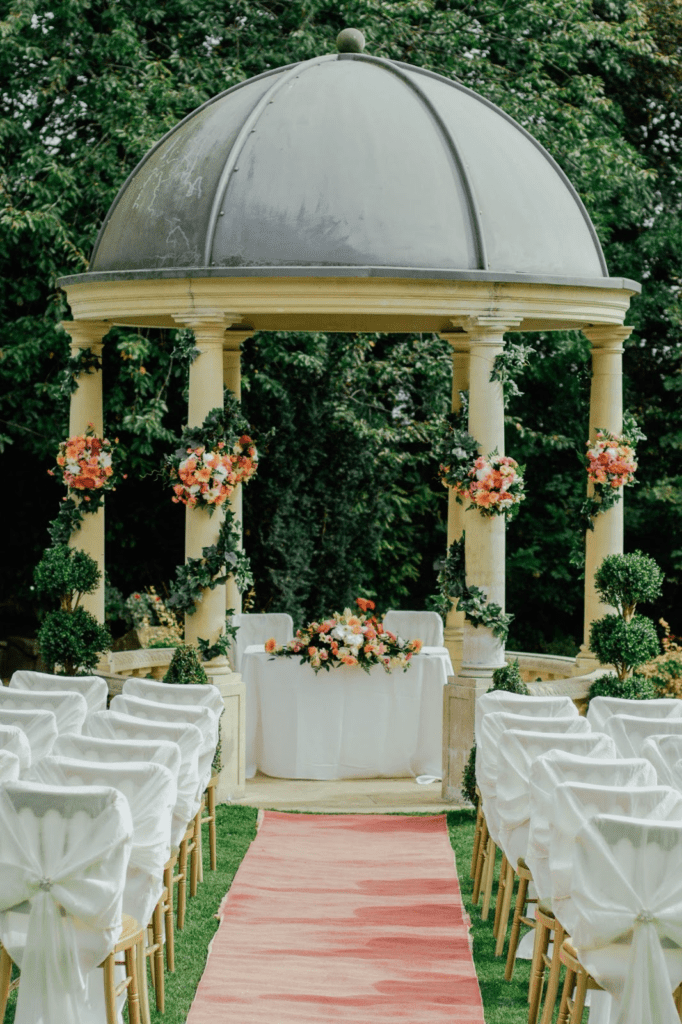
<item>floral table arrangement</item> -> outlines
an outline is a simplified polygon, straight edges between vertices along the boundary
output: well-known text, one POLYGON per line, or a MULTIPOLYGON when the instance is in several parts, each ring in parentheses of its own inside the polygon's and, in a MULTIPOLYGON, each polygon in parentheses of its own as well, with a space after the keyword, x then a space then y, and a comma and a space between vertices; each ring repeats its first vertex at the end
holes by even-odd
POLYGON ((273 637, 265 643, 266 653, 282 657, 299 657, 301 664, 308 663, 316 673, 323 669, 327 671, 341 665, 358 666, 368 673, 374 665, 382 665, 386 672, 399 668, 405 671, 409 668, 411 657, 422 649, 422 641, 418 639, 407 641, 385 629, 372 613, 376 605, 370 600, 359 598, 355 601, 359 608, 357 614, 347 607, 343 613, 334 612, 331 617, 320 622, 311 622, 297 631, 295 637, 284 646, 279 646, 273 637))

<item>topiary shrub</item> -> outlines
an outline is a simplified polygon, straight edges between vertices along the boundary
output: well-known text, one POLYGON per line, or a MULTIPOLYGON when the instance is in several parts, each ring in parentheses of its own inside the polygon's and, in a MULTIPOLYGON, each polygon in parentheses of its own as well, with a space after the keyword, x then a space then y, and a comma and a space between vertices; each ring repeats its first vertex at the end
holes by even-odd
POLYGON ((598 696, 604 696, 638 700, 655 699, 659 694, 653 682, 637 674, 623 680, 618 679, 615 675, 605 674, 596 679, 591 685, 588 692, 588 705, 592 698, 598 696))
POLYGON ((640 615, 634 615, 629 622, 617 614, 611 614, 593 622, 590 629, 590 646, 602 665, 615 665, 619 681, 624 681, 634 669, 656 657, 660 651, 660 644, 654 623, 649 619, 640 615))
POLYGON ((627 554, 617 554, 606 556, 595 574, 595 588, 602 601, 616 608, 624 622, 630 622, 634 616, 636 605, 642 602, 652 602, 660 596, 664 577, 663 572, 654 560, 640 551, 627 554))
MULTIPOLYGON (((210 684, 208 677, 201 663, 196 649, 190 645, 183 644, 176 647, 168 669, 163 678, 164 683, 177 684, 201 685, 210 684)), ((219 738, 212 764, 213 770, 219 772, 222 766, 221 745, 221 739, 219 738)))
POLYGON ((47 614, 38 633, 38 641, 42 657, 49 671, 70 675, 93 673, 100 655, 111 648, 112 638, 108 627, 99 623, 95 617, 79 605, 81 595, 94 592, 101 579, 101 573, 94 559, 85 552, 62 544, 49 548, 34 571, 34 585, 37 593, 59 603, 59 609, 47 614))

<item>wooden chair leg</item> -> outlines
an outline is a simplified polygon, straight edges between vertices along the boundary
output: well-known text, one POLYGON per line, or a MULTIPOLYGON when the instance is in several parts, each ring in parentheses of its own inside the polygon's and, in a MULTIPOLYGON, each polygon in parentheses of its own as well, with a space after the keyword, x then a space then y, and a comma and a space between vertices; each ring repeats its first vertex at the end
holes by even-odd
POLYGON ((4 1020, 6 1008, 9 996, 11 975, 13 962, 4 948, 0 946, 0 1021, 4 1020))
POLYGON ((560 923, 556 921, 553 934, 553 947, 544 1005, 540 1024, 552 1024, 552 1020, 559 989, 561 962, 561 946, 565 937, 565 932, 560 923))
MULTIPOLYGON (((500 917, 499 928, 496 939, 495 956, 502 956, 506 938, 508 924, 512 903, 516 873, 512 865, 508 861, 507 872, 507 877, 503 899, 503 904, 500 917)), ((522 884, 523 879, 520 879, 517 900, 517 908, 522 897, 522 895, 525 902, 525 890, 522 891, 522 884)))
POLYGON ((174 879, 174 884, 177 883, 178 888, 176 920, 178 931, 183 930, 186 910, 186 896, 188 864, 188 847, 189 841, 187 833, 180 844, 180 850, 178 860, 178 874, 174 879))
POLYGON ((531 964, 528 999, 529 1009, 528 1024, 537 1024, 544 985, 544 974, 545 968, 544 959, 548 951, 550 935, 550 930, 547 926, 545 916, 539 913, 536 924, 533 953, 531 964))
POLYGON ((135 965, 139 996, 139 1013, 141 1024, 151 1024, 147 975, 147 961, 145 945, 146 929, 142 933, 143 939, 134 947, 135 965))
POLYGON ((215 799, 216 785, 210 784, 207 791, 208 815, 210 869, 213 871, 217 870, 217 840, 216 817, 216 808, 215 799))
POLYGON ((127 999, 129 1024, 141 1024, 140 1003, 136 959, 136 951, 135 947, 129 947, 124 952, 124 957, 126 973, 130 980, 127 999))
POLYGON ((200 808, 194 819, 192 846, 190 861, 190 880, 189 893, 190 897, 196 896, 199 878, 202 853, 201 842, 201 825, 202 809, 200 808))
POLYGON ((575 986, 576 975, 571 967, 567 965, 557 1021, 557 1024, 568 1024, 572 1000, 572 996, 575 986))
POLYGON ((673 994, 674 1003, 681 1020, 682 1020, 682 984, 678 986, 678 987, 673 994))
MULTIPOLYGON (((520 875, 517 896, 512 923, 507 960, 505 970, 505 980, 511 981, 512 979, 519 939, 521 922, 526 908, 528 885, 528 879, 520 875)), ((495 951, 495 956, 499 956, 503 953, 504 935, 501 935, 495 951)))
POLYGON ((115 964, 115 956, 112 954, 106 958, 103 964, 104 986, 104 994, 106 1018, 106 1024, 118 1024, 118 1017, 116 1005, 115 964))
POLYGON ((485 876, 485 880, 481 918, 482 921, 488 921, 494 878, 494 873, 497 849, 493 839, 489 837, 486 855, 485 876))
POLYGON ((174 972, 174 919, 173 896, 174 885, 173 880, 174 868, 177 858, 173 856, 164 867, 164 891, 165 897, 163 906, 166 956, 166 967, 169 972, 174 972))
POLYGON ((476 866, 475 871, 472 898, 474 905, 477 905, 479 901, 486 858, 486 852, 488 845, 489 834, 486 820, 484 817, 483 821, 476 866))
POLYGON ((474 879, 483 825, 483 813, 481 800, 477 789, 478 804, 472 854, 470 873, 470 878, 474 879))
POLYGON ((503 854, 499 875, 493 927, 493 936, 497 938, 499 924, 508 878, 508 861, 506 855, 503 854))
POLYGON ((152 917, 152 942, 154 950, 151 972, 155 991, 155 998, 157 1011, 163 1014, 165 1007, 165 985, 163 951, 163 909, 160 901, 155 908, 152 917))

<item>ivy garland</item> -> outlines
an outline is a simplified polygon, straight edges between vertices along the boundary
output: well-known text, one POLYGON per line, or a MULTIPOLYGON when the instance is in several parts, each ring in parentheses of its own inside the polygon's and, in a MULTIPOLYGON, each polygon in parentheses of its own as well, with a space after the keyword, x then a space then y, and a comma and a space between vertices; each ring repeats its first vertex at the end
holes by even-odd
POLYGON ((493 635, 505 643, 507 639, 510 626, 514 616, 509 613, 504 613, 500 605, 493 602, 488 604, 484 591, 475 586, 467 586, 465 571, 465 535, 463 532, 461 538, 454 541, 450 547, 438 577, 438 584, 442 600, 442 606, 444 610, 448 609, 452 601, 457 600, 457 609, 464 612, 467 619, 476 629, 480 625, 490 629, 493 635))
POLYGON ((492 371, 489 378, 491 382, 500 382, 502 386, 504 407, 506 409, 511 399, 523 395, 516 382, 517 378, 528 363, 528 357, 533 350, 532 346, 521 343, 515 343, 507 342, 503 352, 494 358, 492 371))

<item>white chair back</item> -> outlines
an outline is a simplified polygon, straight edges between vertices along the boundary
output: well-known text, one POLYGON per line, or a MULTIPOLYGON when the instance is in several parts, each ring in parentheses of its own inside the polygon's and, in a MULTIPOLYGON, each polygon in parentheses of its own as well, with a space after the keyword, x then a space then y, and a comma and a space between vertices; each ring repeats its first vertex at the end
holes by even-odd
POLYGON ((177 784, 182 762, 182 757, 178 744, 164 739, 107 739, 81 734, 59 736, 51 753, 57 756, 98 763, 137 762, 159 764, 168 769, 177 784))
POLYGON ((123 911, 145 926, 148 922, 163 890, 163 869, 170 856, 171 819, 177 796, 177 784, 168 768, 152 763, 96 763, 61 757, 47 756, 31 768, 28 774, 28 780, 46 785, 79 787, 90 786, 111 787, 121 792, 128 801, 132 819, 132 844, 123 897, 123 911))
MULTIPOLYGON (((530 781, 530 825, 526 858, 540 899, 549 899, 551 895, 551 878, 549 868, 549 851, 555 824, 556 806, 555 791, 562 782, 580 782, 597 785, 631 788, 656 786, 658 781, 653 765, 644 759, 622 759, 617 757, 615 745, 607 736, 610 752, 604 757, 587 757, 566 751, 555 749, 539 756, 533 763, 530 781)), ((606 743, 599 748, 608 749, 606 743)))
POLYGON ((203 740, 200 730, 193 724, 146 720, 110 711, 93 713, 85 720, 84 733, 89 736, 109 739, 166 740, 177 744, 181 753, 181 766, 178 778, 178 792, 171 830, 171 844, 173 849, 177 849, 189 823, 199 810, 201 798, 198 758, 203 740))
POLYGON ((425 647, 444 647, 444 630, 442 618, 438 613, 430 611, 402 611, 388 610, 383 619, 384 629, 395 634, 405 640, 421 639, 425 647))
POLYGON ((549 861, 552 907, 557 917, 570 935, 575 925, 575 910, 572 891, 572 874, 576 853, 576 841, 581 829, 596 815, 608 813, 639 819, 682 821, 681 795, 670 787, 652 786, 635 786, 625 789, 618 786, 589 785, 584 783, 561 783, 556 790, 555 824, 550 845, 549 861))
POLYGON ((602 696, 591 698, 586 716, 593 729, 603 731, 607 719, 614 715, 628 715, 638 717, 649 717, 658 718, 682 716, 682 701, 674 698, 664 698, 648 700, 639 700, 602 696))
POLYGON ((30 768, 31 760, 31 748, 25 733, 19 726, 0 724, 0 750, 6 750, 16 756, 19 760, 20 774, 22 774, 30 768))
POLYGON ((84 696, 77 692, 49 690, 51 691, 25 690, 0 686, 0 710, 50 710, 55 714, 58 733, 80 732, 87 713, 87 703, 84 696))
POLYGON ((293 638, 293 621, 290 615, 283 613, 267 613, 265 614, 236 614, 231 617, 231 624, 238 627, 237 635, 230 648, 229 657, 232 668, 236 672, 240 672, 243 654, 247 647, 254 645, 263 645, 269 638, 274 638, 278 645, 283 645, 293 638))
POLYGON ((0 749, 0 785, 9 782, 15 781, 19 778, 20 768, 19 757, 15 754, 6 749, 0 749))
POLYGON ((583 966, 613 997, 612 1024, 680 1024, 672 993, 682 980, 682 823, 656 820, 635 820, 620 816, 604 815, 595 817, 580 830, 576 842, 571 892, 576 914, 571 936, 583 966))
POLYGON ((13 673, 9 684, 10 688, 25 690, 52 691, 62 692, 66 691, 80 693, 86 700, 88 713, 105 709, 108 696, 108 685, 103 678, 96 676, 60 676, 26 670, 20 670, 13 673))
POLYGON ((478 749, 482 741, 481 730, 484 717, 490 713, 507 713, 521 715, 525 717, 533 716, 543 718, 579 718, 578 706, 568 697, 525 696, 500 690, 493 690, 481 695, 477 700, 475 706, 475 741, 478 749))
POLYGON ((211 684, 207 685, 185 684, 171 684, 132 677, 127 679, 123 685, 122 691, 123 695, 136 697, 149 701, 178 705, 203 706, 207 707, 219 718, 224 710, 224 701, 217 687, 211 684))
POLYGON ((613 738, 619 753, 623 757, 640 757, 644 741, 650 736, 657 735, 682 735, 682 718, 676 717, 661 718, 639 717, 618 714, 608 717, 603 730, 613 738))
POLYGON ((58 733, 56 717, 52 711, 38 709, 32 710, 10 710, 0 707, 0 724, 15 725, 23 730, 29 743, 32 763, 51 752, 58 733))
POLYGON ((677 769, 678 764, 682 758, 682 736, 678 734, 663 735, 655 734, 647 737, 641 745, 641 756, 647 759, 652 765, 655 770, 660 784, 669 785, 681 790, 679 773, 677 769))
MULTIPOLYGON (((513 729, 507 732, 500 738, 498 761, 497 807, 500 831, 500 844, 510 863, 516 867, 519 858, 526 857, 530 824, 530 780, 535 759, 553 749, 563 750, 591 757, 609 757, 614 749, 604 734, 588 732, 559 735, 545 732, 527 732, 513 729)), ((578 719, 586 725, 589 731, 589 726, 584 719, 578 719)))
POLYGON ((127 801, 118 790, 107 788, 62 788, 17 781, 0 788, 0 940, 22 972, 14 1024, 32 1024, 62 1021, 83 1024, 91 1018, 86 1003, 86 975, 97 967, 115 947, 121 931, 122 898, 131 846, 132 823, 127 801))

